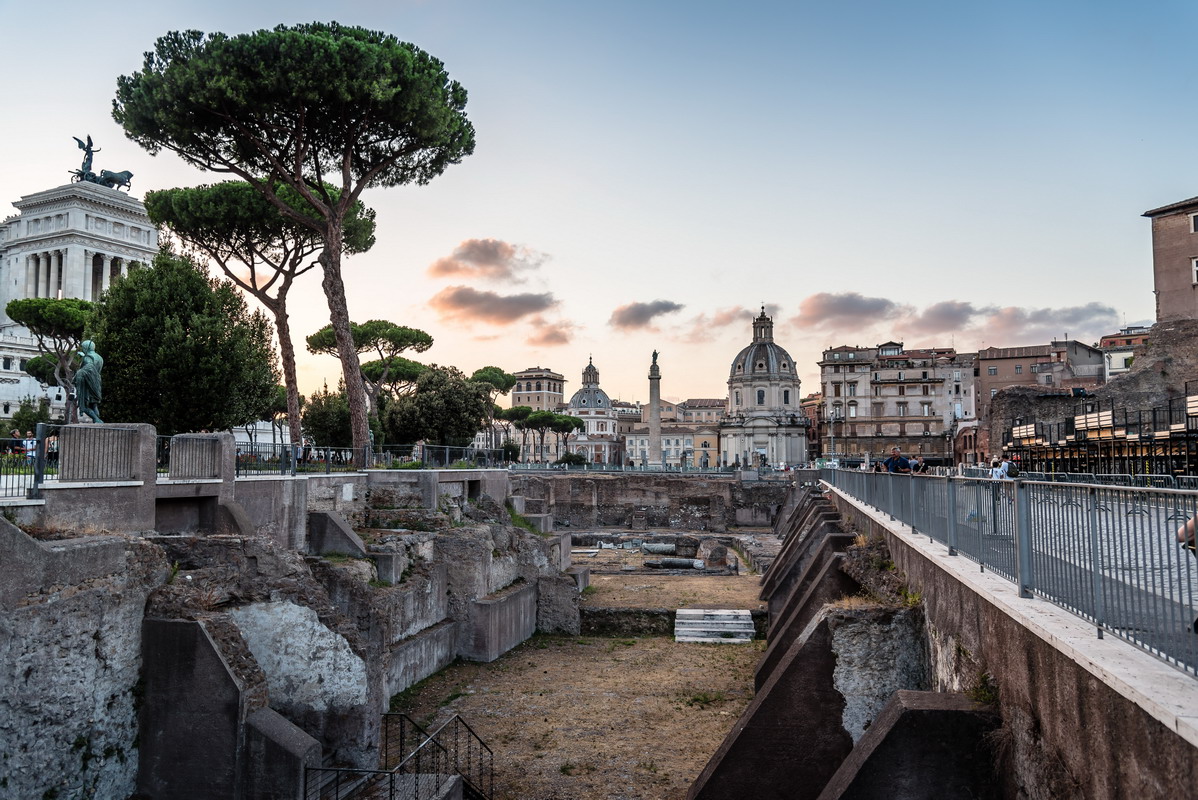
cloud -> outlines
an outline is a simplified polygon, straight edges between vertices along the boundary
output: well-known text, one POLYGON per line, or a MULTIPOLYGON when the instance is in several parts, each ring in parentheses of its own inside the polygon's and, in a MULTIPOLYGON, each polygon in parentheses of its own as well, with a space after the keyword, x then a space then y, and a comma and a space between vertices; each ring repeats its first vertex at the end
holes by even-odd
POLYGON ((890 340, 903 341, 908 347, 955 346, 960 350, 984 346, 1004 347, 1043 344, 1066 336, 1088 343, 1120 327, 1119 313, 1112 307, 1098 302, 1059 308, 1048 308, 981 306, 968 301, 950 300, 936 302, 921 309, 884 298, 862 296, 858 293, 829 294, 821 293, 804 298, 799 304, 800 314, 789 322, 801 329, 818 328, 830 344, 854 344, 871 345, 890 340))
POLYGON ((530 320, 532 331, 526 340, 529 345, 538 346, 556 346, 568 344, 572 341, 576 328, 573 323, 565 321, 550 322, 539 316, 530 320))
POLYGON ((551 293, 527 293, 504 295, 489 291, 481 291, 465 286, 452 286, 444 289, 429 300, 429 304, 442 319, 466 322, 483 322, 500 325, 509 325, 526 316, 544 311, 556 306, 558 302, 551 293))
POLYGON ((1115 308, 1096 302, 1092 302, 1081 306, 1032 309, 1016 307, 990 308, 982 310, 983 317, 975 324, 978 337, 986 342, 987 346, 1013 346, 1036 343, 1047 343, 1052 340, 1066 337, 1086 342, 1095 341, 1104 334, 1116 331, 1120 326, 1120 316, 1115 308))
POLYGON ((547 256, 522 246, 515 245, 496 239, 469 239, 461 242, 450 256, 436 260, 428 268, 428 274, 434 277, 471 277, 493 281, 524 282, 519 273, 536 270, 547 260, 547 256))
POLYGON ((960 331, 967 326, 973 317, 983 311, 971 303, 962 301, 942 301, 925 308, 922 312, 914 313, 899 326, 905 332, 926 335, 960 331))
POLYGON ((614 310, 609 320, 611 326, 625 330, 648 327, 651 321, 659 315, 680 311, 684 306, 680 304, 664 300, 657 300, 650 303, 635 302, 620 307, 614 310))
POLYGON ((798 316, 792 319, 791 323, 800 328, 811 328, 819 326, 834 327, 855 325, 859 328, 872 322, 893 317, 899 312, 900 306, 889 299, 868 297, 855 292, 838 294, 820 293, 806 297, 800 303, 798 316))

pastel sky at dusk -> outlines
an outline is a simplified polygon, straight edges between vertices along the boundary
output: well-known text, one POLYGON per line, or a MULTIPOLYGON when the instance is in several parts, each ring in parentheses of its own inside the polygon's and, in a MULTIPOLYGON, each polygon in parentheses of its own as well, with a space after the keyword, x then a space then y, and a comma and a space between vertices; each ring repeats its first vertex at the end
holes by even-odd
MULTIPOLYGON (((441 0, 372 2, 2 2, 4 106, 0 119, 3 203, 64 183, 81 158, 72 137, 90 134, 100 148, 95 167, 134 172, 133 193, 225 179, 196 171, 168 153, 153 158, 125 138, 110 113, 118 75, 135 72, 158 36, 181 28, 240 33, 285 23, 335 20, 393 33, 438 57, 469 92, 468 114, 477 130, 477 152, 427 186, 369 190, 363 199, 378 212, 377 245, 344 264, 352 319, 384 318, 428 331, 436 343, 421 359, 470 371, 490 363, 512 371, 539 365, 564 373, 572 393, 591 356, 611 397, 645 401, 651 351, 659 350, 666 398, 724 397, 731 358, 751 339, 751 320, 764 303, 775 319, 775 338, 801 366, 805 392, 816 391, 819 353, 826 346, 901 340, 909 346, 1023 346, 1066 335, 1084 341, 1153 318, 1150 227, 1142 212, 1198 194, 1193 168, 1196 3, 1045 0, 986 3, 871 0, 860 2, 558 2, 441 0)), ((303 336, 328 323, 318 277, 312 272, 293 290, 293 327, 303 336)), ((301 353, 300 382, 306 392, 339 375, 334 358, 301 353)))

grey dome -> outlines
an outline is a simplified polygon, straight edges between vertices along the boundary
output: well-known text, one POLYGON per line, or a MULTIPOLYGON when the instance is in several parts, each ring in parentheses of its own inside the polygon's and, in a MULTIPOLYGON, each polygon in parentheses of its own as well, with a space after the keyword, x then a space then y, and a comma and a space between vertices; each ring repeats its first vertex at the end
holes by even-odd
POLYGON ((739 378, 795 376, 795 364, 787 351, 773 341, 772 319, 766 315, 763 307, 761 315, 754 320, 754 338, 752 343, 740 351, 733 360, 730 369, 730 380, 739 378))

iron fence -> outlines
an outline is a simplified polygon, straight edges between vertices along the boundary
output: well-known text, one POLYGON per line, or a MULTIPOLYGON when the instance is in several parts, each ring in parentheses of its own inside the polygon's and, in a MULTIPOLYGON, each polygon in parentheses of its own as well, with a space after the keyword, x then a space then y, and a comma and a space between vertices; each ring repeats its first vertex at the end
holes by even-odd
POLYGON ((1177 529, 1198 513, 1198 491, 1085 483, 879 474, 825 469, 820 476, 836 487, 947 547, 949 555, 961 555, 1016 584, 1022 597, 1038 596, 1095 623, 1099 637, 1108 632, 1128 641, 1192 675, 1198 671, 1198 558, 1177 540, 1177 529))
POLYGON ((457 447, 423 444, 412 445, 385 445, 372 451, 370 461, 371 468, 400 469, 477 468, 502 468, 506 466, 503 450, 472 447, 457 447))
POLYGON ((489 800, 494 794, 494 759, 492 751, 466 722, 456 713, 431 733, 404 714, 383 714, 382 727, 381 769, 321 767, 305 769, 304 800, 319 800, 357 796, 389 800, 432 800, 441 797, 446 783, 455 776, 460 776, 463 783, 463 797, 472 800, 489 800))

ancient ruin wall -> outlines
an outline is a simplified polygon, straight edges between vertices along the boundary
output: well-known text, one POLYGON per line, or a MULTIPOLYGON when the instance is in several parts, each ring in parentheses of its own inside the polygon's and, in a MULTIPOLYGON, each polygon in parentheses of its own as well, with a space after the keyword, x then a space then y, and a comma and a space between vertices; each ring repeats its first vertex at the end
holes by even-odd
POLYGON ((0 602, 0 796, 13 798, 66 797, 127 797, 135 791, 138 762, 137 702, 141 661, 141 621, 148 593, 168 576, 168 566, 159 549, 139 540, 107 537, 48 542, 35 541, 6 521, 0 522, 0 602))

